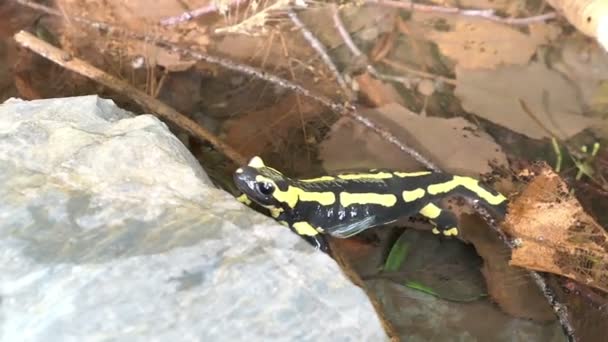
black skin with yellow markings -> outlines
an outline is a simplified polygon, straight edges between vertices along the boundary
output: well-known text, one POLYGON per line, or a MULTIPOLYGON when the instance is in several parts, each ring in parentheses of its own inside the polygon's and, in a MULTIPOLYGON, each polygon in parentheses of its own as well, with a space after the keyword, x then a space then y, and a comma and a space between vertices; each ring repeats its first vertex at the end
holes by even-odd
POLYGON ((457 219, 453 213, 441 206, 441 200, 447 196, 457 195, 472 200, 498 219, 502 219, 506 213, 507 199, 499 193, 479 183, 473 178, 433 172, 403 172, 388 170, 377 170, 361 173, 346 173, 309 179, 294 179, 287 177, 278 171, 265 165, 259 157, 254 157, 247 166, 238 169, 234 175, 235 184, 244 195, 243 199, 249 199, 270 210, 272 216, 280 222, 284 223, 314 246, 327 252, 328 247, 323 234, 344 238, 354 235, 368 228, 393 222, 400 218, 420 214, 427 217, 435 226, 434 233, 449 236, 458 234, 457 219))

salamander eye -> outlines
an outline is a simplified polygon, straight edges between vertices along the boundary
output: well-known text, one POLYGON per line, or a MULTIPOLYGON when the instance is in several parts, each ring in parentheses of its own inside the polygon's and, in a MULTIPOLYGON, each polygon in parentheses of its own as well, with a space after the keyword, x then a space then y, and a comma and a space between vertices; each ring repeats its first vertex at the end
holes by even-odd
POLYGON ((274 188, 275 189, 273 184, 268 182, 258 182, 256 185, 259 192, 264 195, 270 195, 274 192, 274 188))

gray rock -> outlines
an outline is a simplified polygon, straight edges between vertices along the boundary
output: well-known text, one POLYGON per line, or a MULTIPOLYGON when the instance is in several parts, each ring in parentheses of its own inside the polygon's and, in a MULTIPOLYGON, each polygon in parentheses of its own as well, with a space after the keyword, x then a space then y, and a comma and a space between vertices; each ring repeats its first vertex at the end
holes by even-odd
POLYGON ((33 101, 10 100, 0 106, 0 336, 2 341, 207 341, 223 340, 379 341, 388 339, 365 293, 350 283, 331 259, 313 249, 286 229, 235 201, 229 194, 214 188, 195 159, 158 119, 149 115, 134 116, 118 108, 110 101, 90 96, 86 97, 33 101))

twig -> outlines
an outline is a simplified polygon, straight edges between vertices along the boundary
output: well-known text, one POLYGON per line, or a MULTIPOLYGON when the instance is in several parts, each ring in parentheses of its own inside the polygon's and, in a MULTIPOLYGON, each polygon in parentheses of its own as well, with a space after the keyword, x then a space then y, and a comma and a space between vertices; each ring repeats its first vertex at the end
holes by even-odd
POLYGON ((410 88, 414 80, 410 78, 383 74, 377 71, 377 70, 372 64, 368 62, 367 56, 363 54, 361 50, 357 46, 352 39, 349 33, 346 29, 340 17, 338 7, 334 5, 332 7, 332 19, 335 27, 348 48, 355 57, 356 58, 364 59, 366 63, 366 69, 370 74, 379 79, 387 81, 402 83, 405 87, 410 88))
POLYGON ((421 78, 434 79, 450 85, 456 85, 456 80, 451 78, 422 71, 413 69, 406 66, 398 62, 388 59, 384 59, 380 61, 380 62, 385 64, 395 69, 415 75, 421 78))
POLYGON ((557 17, 557 12, 551 12, 536 16, 517 18, 507 18, 496 15, 494 10, 490 9, 463 9, 455 7, 451 7, 428 5, 416 3, 408 0, 363 0, 363 4, 370 4, 405 9, 422 12, 434 12, 438 13, 459 15, 464 16, 475 17, 501 23, 512 25, 521 25, 523 26, 535 23, 544 22, 557 17))
MULTIPOLYGON (((211 3, 205 6, 195 9, 191 11, 184 12, 179 15, 175 16, 167 17, 161 20, 160 24, 164 26, 171 26, 194 19, 198 17, 206 15, 220 12, 225 9, 218 7, 216 3, 212 1, 211 3)), ((248 0, 232 0, 225 8, 227 9, 238 6, 242 3, 248 0)))
MULTIPOLYGON (((325 96, 314 93, 300 85, 253 67, 246 65, 237 63, 230 60, 205 54, 189 49, 179 47, 172 44, 155 38, 118 28, 108 24, 93 21, 80 17, 71 17, 70 20, 95 28, 103 32, 115 34, 150 43, 173 52, 188 56, 213 64, 219 65, 227 69, 245 74, 275 84, 309 98, 315 101, 337 113, 348 116, 383 137, 389 142, 402 151, 410 155, 419 162, 432 170, 440 169, 433 163, 408 146, 402 143, 393 135, 384 128, 377 125, 359 114, 354 106, 348 106, 333 101, 325 96)), ((63 17, 61 12, 49 7, 35 3, 29 0, 16 0, 21 4, 28 7, 39 10, 52 15, 63 17)))
POLYGON ((427 159, 418 152, 412 148, 401 143, 398 138, 397 138, 389 132, 382 128, 378 126, 366 117, 362 116, 356 111, 352 111, 349 115, 357 121, 370 129, 390 143, 396 146, 402 151, 410 155, 419 162, 426 166, 427 168, 436 172, 440 172, 441 170, 438 166, 427 159))
POLYGON ((334 5, 331 7, 332 13, 332 20, 335 27, 348 48, 355 57, 360 57, 365 55, 362 52, 354 42, 351 37, 348 31, 347 31, 339 14, 339 10, 338 6, 334 5))
MULTIPOLYGON (((424 12, 431 12, 447 14, 452 14, 479 18, 511 25, 519 25, 523 26, 535 23, 548 21, 557 17, 557 12, 551 12, 535 16, 519 18, 511 18, 498 16, 493 9, 463 9, 455 7, 438 6, 415 3, 411 1, 401 0, 363 0, 362 3, 367 4, 398 8, 424 12)), ((191 20, 197 17, 213 13, 217 13, 223 10, 213 3, 179 15, 165 18, 160 21, 161 25, 168 26, 191 20)), ((225 8, 232 8, 248 0, 232 0, 225 8)))
POLYGON ((323 45, 304 24, 297 15, 294 10, 290 9, 286 12, 292 22, 301 33, 305 39, 321 58, 325 64, 334 75, 337 82, 349 99, 352 98, 352 91, 351 91, 342 75, 334 63, 323 45))
POLYGON ((169 121, 183 129, 199 139, 208 141, 215 147, 238 164, 244 164, 247 160, 228 145, 220 140, 212 133, 166 104, 152 97, 122 80, 110 75, 80 59, 72 56, 64 51, 49 44, 26 31, 21 31, 14 35, 15 41, 21 45, 67 69, 89 78, 115 91, 126 95, 139 104, 163 118, 169 121))

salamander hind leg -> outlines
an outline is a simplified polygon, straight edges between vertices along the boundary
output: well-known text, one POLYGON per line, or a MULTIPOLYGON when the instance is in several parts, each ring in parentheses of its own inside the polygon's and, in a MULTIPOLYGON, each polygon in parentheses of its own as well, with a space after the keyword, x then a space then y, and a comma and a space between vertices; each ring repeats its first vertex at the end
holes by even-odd
POLYGON ((436 203, 430 202, 419 211, 421 215, 429 219, 431 223, 435 226, 432 231, 435 234, 440 234, 444 236, 455 236, 459 234, 458 224, 458 220, 456 216, 450 211, 442 208, 438 205, 436 203))

